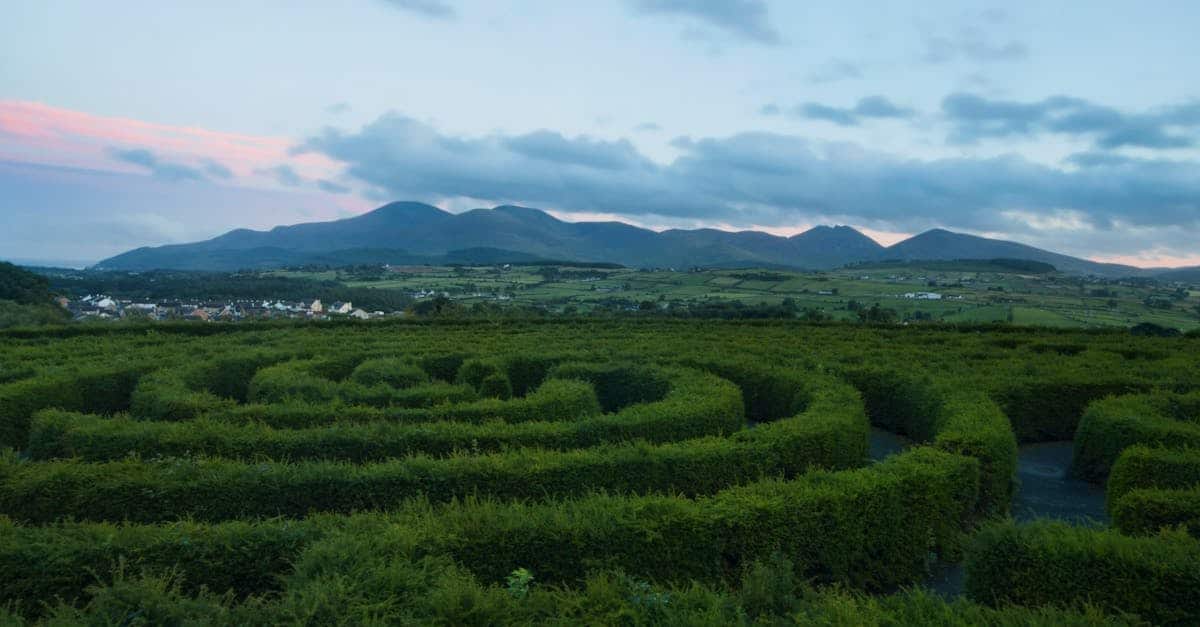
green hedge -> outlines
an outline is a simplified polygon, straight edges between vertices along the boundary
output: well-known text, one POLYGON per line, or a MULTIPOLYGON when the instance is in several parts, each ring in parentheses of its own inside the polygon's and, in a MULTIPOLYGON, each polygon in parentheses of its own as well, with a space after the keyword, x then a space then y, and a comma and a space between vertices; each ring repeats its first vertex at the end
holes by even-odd
POLYGON ((1020 442, 1033 442, 1070 440, 1075 436, 1081 417, 1090 402, 1109 396, 1145 391, 1149 387, 1143 378, 1099 374, 1095 368, 1078 371, 1066 369, 1045 375, 1016 377, 1001 376, 994 382, 983 382, 1011 422, 1013 430, 1020 442))
POLYGON ((532 570, 546 583, 578 582, 594 567, 612 567, 657 581, 719 581, 738 576, 743 566, 777 552, 785 553, 801 576, 875 590, 918 581, 925 576, 931 550, 953 554, 959 549, 961 521, 973 510, 978 484, 978 466, 975 460, 922 448, 864 469, 835 472, 810 472, 792 481, 764 481, 726 490, 711 497, 692 500, 658 496, 630 497, 597 496, 548 504, 505 503, 485 501, 446 505, 383 531, 376 539, 380 554, 419 558, 425 555, 449 555, 488 583, 502 581, 517 563, 532 570))
POLYGON ((1167 489, 1188 489, 1200 487, 1200 449, 1170 449, 1135 445, 1124 450, 1113 466, 1106 489, 1108 507, 1111 515, 1117 502, 1131 490, 1148 488, 1167 489))
POLYGON ((1026 525, 1000 524, 984 529, 977 534, 968 553, 966 565, 966 591, 976 601, 997 604, 1012 603, 1029 606, 1052 605, 1069 606, 1089 602, 1108 610, 1135 613, 1158 625, 1194 625, 1200 622, 1200 541, 1177 532, 1148 538, 1136 538, 1101 529, 1074 527, 1060 523, 1043 522, 1026 525))
POLYGON ((251 385, 259 370, 287 359, 288 354, 272 351, 251 351, 246 353, 214 358, 201 358, 185 366, 164 368, 143 377, 132 392, 129 405, 130 412, 139 418, 150 420, 188 420, 206 412, 232 408, 249 397, 251 385))
POLYGON ((52 407, 75 411, 106 413, 123 411, 129 408, 131 395, 146 367, 136 364, 127 364, 114 367, 99 367, 71 372, 46 374, 33 378, 0 385, 0 448, 8 447, 20 449, 25 447, 32 416, 39 410, 52 407))
POLYGON ((20 604, 24 609, 35 610, 57 598, 72 602, 84 596, 85 589, 94 584, 110 582, 121 566, 129 576, 140 572, 163 573, 179 570, 186 589, 193 592, 203 586, 218 593, 231 590, 242 596, 279 589, 279 576, 287 572, 305 547, 322 534, 325 526, 310 521, 274 521, 263 523, 234 521, 217 525, 182 522, 155 526, 73 523, 40 527, 19 526, 0 518, 0 601, 20 604))
POLYGON ((938 385, 921 376, 880 368, 847 370, 843 375, 861 391, 872 423, 878 427, 905 435, 918 442, 926 442, 941 450, 969 456, 979 460, 981 474, 977 516, 985 518, 1005 515, 1009 510, 1014 491, 1017 460, 1017 443, 1007 418, 995 402, 981 392, 963 391, 948 384, 938 385))
MULTIPOLYGON (((56 413, 39 416, 39 434, 31 451, 38 454, 91 452, 93 458, 121 460, 89 465, 77 461, 26 463, 10 460, 0 478, 0 511, 22 521, 49 522, 64 516, 96 520, 163 521, 186 515, 209 521, 259 516, 301 516, 313 511, 348 511, 388 508, 402 499, 419 494, 438 502, 475 494, 507 498, 534 498, 580 494, 599 489, 625 493, 659 492, 695 496, 765 477, 794 477, 813 467, 839 469, 857 466, 867 457, 867 422, 856 393, 845 385, 831 384, 812 393, 813 402, 799 415, 723 437, 709 437, 659 445, 638 444, 605 446, 569 451, 516 450, 488 455, 463 455, 441 460, 421 457, 360 466, 330 463, 240 463, 217 459, 145 461, 120 458, 130 450, 120 445, 97 446, 96 430, 113 427, 148 427, 147 423, 75 416, 56 413), (91 420, 92 432, 72 433, 81 446, 55 450, 41 442, 62 442, 74 422, 91 420)), ((307 445, 303 452, 312 456, 363 456, 377 453, 382 437, 369 437, 369 424, 354 438, 337 438, 345 432, 331 429, 324 439, 305 442, 306 430, 274 432, 307 445)), ((278 452, 264 427, 227 440, 231 447, 217 452, 252 459, 259 454, 278 452)), ((156 441, 200 454, 206 442, 159 434, 156 441)), ((156 428, 182 430, 207 423, 160 423, 156 428)), ((726 394, 726 412, 740 413, 737 394, 726 394)), ((159 447, 154 454, 177 452, 159 447)))
POLYGON ((765 480, 694 500, 675 497, 598 495, 541 504, 469 500, 434 507, 421 501, 397 503, 398 511, 390 515, 320 516, 302 521, 272 520, 212 524, 182 523, 155 526, 66 523, 41 527, 5 526, 0 534, 0 598, 36 603, 57 596, 76 599, 95 576, 104 582, 122 557, 132 566, 158 570, 176 567, 187 584, 247 594, 276 589, 276 578, 293 561, 301 572, 311 573, 345 560, 348 548, 370 543, 372 554, 387 560, 449 556, 489 583, 502 581, 517 566, 530 568, 544 584, 582 581, 592 569, 617 566, 638 577, 664 582, 735 581, 745 568, 778 552, 787 555, 798 575, 877 591, 923 579, 931 551, 955 552, 961 540, 959 523, 972 509, 977 483, 977 463, 971 459, 921 448, 862 470, 808 473, 792 481, 765 480), (301 550, 319 536, 326 540, 301 554, 301 550))
POLYGON ((1154 394, 1134 395, 1107 398, 1090 404, 1080 422, 1075 439, 1075 450, 1072 469, 1074 475, 1089 481, 1102 482, 1108 477, 1113 465, 1123 450, 1134 444, 1200 447, 1200 423, 1187 420, 1190 416, 1197 416, 1195 405, 1200 394, 1183 395, 1159 392, 1154 394))
POLYGON ((551 368, 548 376, 552 378, 575 379, 586 381, 594 385, 601 408, 606 413, 613 413, 632 405, 655 402, 665 397, 670 389, 670 382, 660 369, 650 366, 627 363, 616 362, 607 364, 581 363, 565 363, 551 368))
MULTIPOLYGON (((135 453, 143 457, 180 457, 202 455, 249 459, 337 459, 360 462, 373 461, 419 453, 445 455, 456 449, 479 451, 482 445, 497 450, 502 443, 521 445, 519 436, 522 430, 491 422, 499 420, 509 423, 566 421, 571 424, 557 431, 569 434, 600 414, 595 394, 589 384, 571 380, 549 380, 533 394, 511 401, 487 400, 458 405, 441 405, 425 410, 390 410, 330 405, 286 404, 282 406, 244 406, 190 421, 140 421, 122 417, 108 418, 57 411, 44 411, 36 417, 30 434, 29 453, 33 459, 76 457, 90 461, 116 460, 135 453), (322 426, 278 429, 270 425, 312 424, 319 420, 335 422, 322 426), (488 433, 497 434, 488 445, 488 433), (486 443, 478 444, 481 435, 486 443)), ((531 424, 530 433, 539 433, 538 424, 531 424)), ((700 410, 715 409, 709 404, 700 410)))
MULTIPOLYGON (((167 576, 151 573, 126 576, 89 590, 77 607, 61 603, 45 610, 47 624, 115 625, 131 623, 182 625, 348 624, 628 625, 937 625, 1088 626, 1136 624, 1089 608, 1079 611, 1050 608, 993 608, 961 600, 947 601, 930 592, 917 589, 881 597, 846 591, 813 591, 794 577, 791 563, 778 554, 745 569, 735 589, 695 584, 667 586, 653 584, 614 570, 594 573, 577 587, 544 586, 536 579, 520 593, 499 585, 486 586, 448 559, 428 559, 412 562, 380 559, 366 542, 360 550, 347 554, 335 568, 287 576, 283 595, 241 599, 206 591, 192 592, 167 576)), ((0 623, 18 625, 27 624, 21 615, 0 609, 0 623)))
POLYGON ((409 388, 429 381, 429 375, 417 365, 403 359, 395 358, 378 358, 366 360, 358 364, 349 377, 351 381, 368 387, 381 384, 396 388, 409 388))
POLYGON ((1164 528, 1183 527, 1194 537, 1200 537, 1200 487, 1186 490, 1158 489, 1138 489, 1130 490, 1116 500, 1112 508, 1113 523, 1123 533, 1139 535, 1153 534, 1164 528))

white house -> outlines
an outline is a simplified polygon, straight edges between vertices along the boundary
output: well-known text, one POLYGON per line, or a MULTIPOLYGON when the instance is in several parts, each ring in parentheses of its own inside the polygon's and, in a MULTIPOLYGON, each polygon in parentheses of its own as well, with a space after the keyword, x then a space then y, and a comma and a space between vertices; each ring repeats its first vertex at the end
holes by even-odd
POLYGON ((335 302, 329 310, 330 313, 345 314, 349 314, 354 311, 352 303, 348 302, 335 302))
POLYGON ((323 312, 323 305, 319 299, 315 299, 308 307, 309 311, 314 314, 319 314, 323 312))
POLYGON ((370 314, 361 309, 354 309, 348 316, 361 320, 366 320, 371 318, 370 314))

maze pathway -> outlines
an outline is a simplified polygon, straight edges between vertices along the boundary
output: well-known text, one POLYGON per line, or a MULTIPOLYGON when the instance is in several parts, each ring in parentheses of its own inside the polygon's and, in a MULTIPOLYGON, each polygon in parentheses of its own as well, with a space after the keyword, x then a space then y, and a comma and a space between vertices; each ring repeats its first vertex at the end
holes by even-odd
POLYGON ((1020 447, 1018 454, 1018 477, 1020 484, 1014 496, 1012 515, 1018 522, 1027 522, 1036 519, 1052 519, 1061 520, 1074 524, 1099 524, 1108 522, 1108 516, 1105 510, 1105 494, 1103 486, 1068 477, 1068 471, 1071 465, 1074 445, 1072 440, 1031 444, 1020 447))

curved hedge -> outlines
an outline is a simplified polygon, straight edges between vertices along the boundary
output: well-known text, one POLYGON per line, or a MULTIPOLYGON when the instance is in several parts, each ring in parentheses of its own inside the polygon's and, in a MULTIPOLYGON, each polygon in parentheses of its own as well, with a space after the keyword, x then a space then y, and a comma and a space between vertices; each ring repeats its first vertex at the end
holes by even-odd
POLYGON ((861 391, 872 423, 881 428, 905 435, 918 442, 927 442, 938 449, 975 458, 980 462, 980 492, 977 504, 977 517, 985 518, 1005 515, 1009 510, 1014 490, 1017 461, 1017 443, 1007 418, 1000 408, 983 393, 936 385, 925 378, 888 369, 869 368, 846 371, 843 375, 861 391))
POLYGON ((0 385, 0 447, 23 448, 28 439, 29 428, 34 413, 46 408, 58 408, 74 411, 112 413, 129 409, 130 395, 147 367, 137 364, 130 364, 114 367, 99 367, 76 371, 50 374, 0 385))
POLYGON ((1040 605, 1069 605, 1085 600, 1109 610, 1135 613, 1157 625, 1194 625, 1200 622, 1200 541, 1180 533, 1166 533, 1152 537, 1128 537, 1109 530, 1074 527, 1059 523, 1043 522, 1023 525, 1001 524, 983 529, 976 536, 966 562, 968 595, 978 601, 1000 604, 1040 605))
POLYGON ((1160 392, 1152 394, 1132 395, 1107 398, 1090 404, 1082 417, 1075 439, 1075 450, 1072 473, 1088 481, 1103 481, 1109 474, 1115 462, 1125 449, 1135 444, 1200 447, 1200 410, 1196 407, 1200 402, 1200 393, 1180 394, 1160 392))
POLYGON ((656 443, 731 433, 743 427, 740 391, 714 376, 685 370, 673 370, 650 377, 669 389, 660 401, 630 405, 616 414, 597 414, 597 399, 590 383, 552 378, 531 395, 506 401, 495 399, 455 405, 440 405, 424 410, 379 410, 349 407, 293 405, 272 409, 268 406, 246 406, 212 414, 215 419, 198 419, 177 423, 93 418, 55 413, 41 415, 31 439, 30 454, 39 459, 77 455, 93 460, 115 459, 134 452, 143 456, 215 455, 239 458, 376 460, 419 453, 443 456, 458 451, 498 451, 508 447, 535 447, 561 450, 638 439, 656 443), (261 423, 309 423, 325 410, 346 415, 328 426, 278 430, 261 423), (226 424, 226 419, 236 416, 243 424, 226 424))
POLYGON ((1110 507, 1114 525, 1124 533, 1135 535, 1154 534, 1164 528, 1182 528, 1195 537, 1200 537, 1200 486, 1189 489, 1131 489, 1115 500, 1110 507))
POLYGON ((1110 514, 1116 503, 1127 493, 1133 490, 1151 488, 1184 490, 1200 487, 1200 449, 1177 449, 1136 445, 1125 450, 1114 465, 1108 481, 1106 493, 1110 514))
POLYGON ((436 506, 420 501, 398 504, 395 513, 323 516, 302 520, 233 521, 208 525, 186 522, 158 525, 65 523, 38 528, 8 524, 0 536, 0 598, 37 602, 53 595, 77 599, 95 576, 107 581, 119 561, 156 570, 175 569, 189 587, 204 585, 219 592, 231 588, 245 594, 276 589, 278 579, 270 577, 317 539, 327 537, 329 550, 340 552, 339 545, 370 541, 376 554, 399 560, 427 556, 450 556, 486 582, 501 582, 517 564, 532 569, 544 583, 581 581, 594 567, 618 567, 636 576, 664 582, 734 581, 746 565, 782 551, 792 562, 798 575, 877 591, 920 580, 925 574, 931 551, 955 552, 961 540, 960 521, 971 512, 978 479, 977 461, 921 447, 867 468, 836 472, 811 472, 790 481, 763 480, 693 500, 675 497, 597 495, 540 504, 473 499, 436 506))
MULTIPOLYGON (((518 450, 487 455, 456 455, 442 460, 421 457, 364 465, 325 463, 240 463, 214 459, 146 461, 127 459, 99 464, 82 464, 72 461, 26 465, 11 463, 0 476, 0 510, 19 520, 49 522, 64 514, 81 519, 153 522, 188 515, 207 521, 260 516, 301 516, 313 511, 349 511, 384 508, 417 493, 438 502, 474 494, 511 498, 541 498, 578 494, 598 489, 634 493, 659 492, 689 495, 706 494, 763 477, 794 477, 812 467, 840 469, 859 465, 867 454, 866 420, 855 392, 828 381, 829 386, 810 392, 812 400, 801 414, 726 437, 710 437, 657 445, 642 444, 610 445, 568 451, 518 450)), ((339 442, 335 429, 308 443, 309 454, 328 456, 339 451, 360 457, 378 430, 366 424, 339 442)), ((731 385, 708 375, 692 373, 709 391, 708 407, 739 417, 742 402, 731 385), (711 399, 723 399, 724 408, 718 410, 711 399)), ((270 439, 262 429, 236 440, 243 448, 218 452, 254 455, 273 451, 270 439)), ((40 417, 41 433, 67 432, 54 424, 72 418, 60 414, 40 417)), ((301 443, 310 430, 274 432, 301 443)), ((200 446, 200 440, 177 441, 168 435, 158 440, 186 447, 200 446)), ((107 459, 119 458, 122 447, 91 449, 107 452, 107 459)), ((194 424, 162 423, 161 428, 178 430, 194 424)), ((76 438, 87 445, 97 440, 86 432, 76 438)), ((673 415, 670 419, 688 421, 689 415, 673 415)), ((110 426, 117 421, 99 419, 101 426, 110 426)), ((632 406, 643 411, 659 404, 632 406)), ((47 447, 32 449, 43 454, 47 447)))

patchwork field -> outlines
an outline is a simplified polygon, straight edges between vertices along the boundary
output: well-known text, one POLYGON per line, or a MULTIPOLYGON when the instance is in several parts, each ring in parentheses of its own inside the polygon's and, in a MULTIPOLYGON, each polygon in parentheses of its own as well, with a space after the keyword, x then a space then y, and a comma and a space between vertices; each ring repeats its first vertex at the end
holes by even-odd
POLYGON ((384 273, 365 274, 351 269, 317 272, 274 272, 270 275, 338 281, 350 287, 444 294, 463 306, 496 303, 561 311, 569 306, 580 312, 635 308, 647 302, 659 310, 693 312, 713 303, 751 306, 791 304, 797 312, 811 311, 833 320, 858 320, 856 305, 889 308, 899 321, 988 322, 1080 328, 1128 327, 1147 322, 1186 331, 1200 326, 1200 294, 1185 285, 1150 281, 1090 279, 1053 272, 1024 273, 985 262, 943 262, 928 266, 918 263, 856 267, 820 272, 776 270, 667 269, 649 270, 549 266, 407 267, 384 273), (937 294, 937 300, 911 297, 922 292, 937 294))
POLYGON ((825 326, 794 323, 555 318, 535 321, 480 321, 48 328, 0 334, 0 545, 0 607, 9 623, 172 624, 751 624, 1196 624, 1200 617, 1200 338, 1148 338, 1115 331, 825 326))

